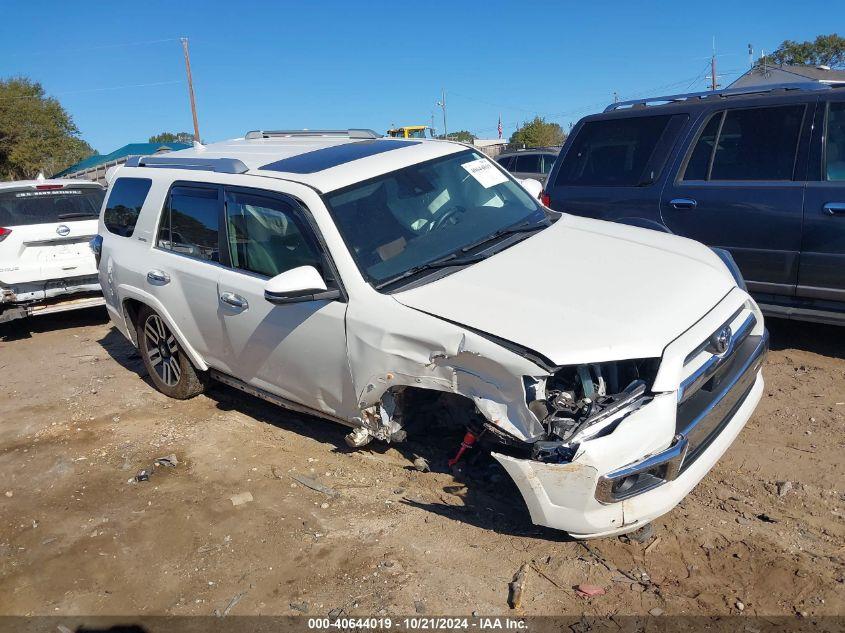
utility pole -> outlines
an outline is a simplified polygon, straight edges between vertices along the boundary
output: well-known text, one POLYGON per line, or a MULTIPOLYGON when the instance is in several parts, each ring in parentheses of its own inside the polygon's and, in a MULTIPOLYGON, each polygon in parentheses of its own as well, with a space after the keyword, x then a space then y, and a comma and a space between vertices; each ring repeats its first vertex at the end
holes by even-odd
POLYGON ((717 88, 716 59, 716 55, 715 36, 713 39, 713 49, 711 59, 711 90, 715 91, 717 88))
POLYGON ((188 85, 194 130, 194 141, 200 144, 201 140, 198 124, 194 91, 193 86, 190 60, 188 46, 188 38, 185 37, 180 38, 182 43, 186 67, 188 85))
POLYGON ((613 103, 618 103, 619 100, 617 91, 614 91, 613 94, 613 103))
POLYGON ((437 102, 437 106, 441 107, 443 115, 443 134, 444 140, 447 136, 447 121, 446 104, 446 100, 445 89, 442 89, 442 99, 437 102))

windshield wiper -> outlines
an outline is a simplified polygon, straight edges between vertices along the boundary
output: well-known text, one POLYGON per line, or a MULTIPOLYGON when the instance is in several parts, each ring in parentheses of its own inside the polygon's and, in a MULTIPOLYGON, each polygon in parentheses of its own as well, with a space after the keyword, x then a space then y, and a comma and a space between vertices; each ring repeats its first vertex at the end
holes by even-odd
POLYGON ((470 265, 484 260, 488 256, 480 255, 459 258, 454 253, 446 257, 413 267, 401 274, 379 283, 374 288, 379 289, 393 284, 401 280, 412 276, 424 271, 442 268, 470 265))
POLYGON ((538 222, 517 224, 517 225, 501 229, 486 237, 462 248, 461 252, 467 252, 487 243, 509 235, 531 232, 550 226, 550 223, 546 220, 538 222))
POLYGON ((98 217, 100 213, 88 212, 72 212, 68 213, 60 214, 56 217, 60 220, 71 219, 75 218, 98 217))

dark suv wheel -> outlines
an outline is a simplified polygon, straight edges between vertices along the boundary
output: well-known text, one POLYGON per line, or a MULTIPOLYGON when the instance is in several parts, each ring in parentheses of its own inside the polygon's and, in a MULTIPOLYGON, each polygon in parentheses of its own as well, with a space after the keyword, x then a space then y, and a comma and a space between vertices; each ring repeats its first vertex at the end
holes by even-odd
POLYGON ((160 315, 149 307, 144 306, 140 309, 136 323, 137 338, 142 359, 151 379, 158 390, 168 396, 178 399, 187 399, 202 393, 205 388, 205 379, 188 358, 160 315))

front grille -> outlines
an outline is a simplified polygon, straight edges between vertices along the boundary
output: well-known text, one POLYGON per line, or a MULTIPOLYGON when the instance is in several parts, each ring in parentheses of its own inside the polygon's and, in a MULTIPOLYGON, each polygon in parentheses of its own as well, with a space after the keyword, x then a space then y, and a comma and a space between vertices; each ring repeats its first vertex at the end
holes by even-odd
POLYGON ((730 421, 753 387, 763 356, 760 352, 761 345, 765 345, 765 335, 751 335, 757 320, 750 311, 742 311, 734 316, 716 332, 728 325, 732 326, 732 336, 723 355, 715 354, 708 346, 706 341, 687 357, 687 362, 695 367, 683 382, 679 391, 676 424, 676 433, 688 439, 688 451, 681 467, 681 472, 691 465, 706 449, 730 421))

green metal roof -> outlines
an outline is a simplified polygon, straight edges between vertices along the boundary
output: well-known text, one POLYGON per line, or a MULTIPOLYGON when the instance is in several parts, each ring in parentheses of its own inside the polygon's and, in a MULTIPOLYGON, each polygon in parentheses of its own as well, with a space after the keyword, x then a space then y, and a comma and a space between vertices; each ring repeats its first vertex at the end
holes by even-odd
POLYGON ((132 155, 152 155, 161 151, 175 151, 189 148, 191 145, 183 143, 174 142, 172 143, 130 143, 108 154, 91 156, 71 166, 52 176, 53 177, 59 177, 85 170, 132 155))

